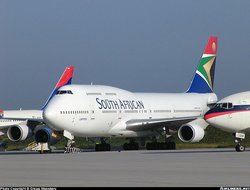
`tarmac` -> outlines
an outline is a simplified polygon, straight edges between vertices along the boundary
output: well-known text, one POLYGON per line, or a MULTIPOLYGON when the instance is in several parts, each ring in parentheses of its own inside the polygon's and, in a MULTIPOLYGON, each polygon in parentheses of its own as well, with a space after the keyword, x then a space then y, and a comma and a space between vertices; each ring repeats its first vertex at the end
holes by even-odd
POLYGON ((16 151, 12 152, 0 152, 0 187, 97 187, 250 187, 250 151, 241 152, 237 152, 232 148, 228 149, 194 149, 172 150, 162 150, 150 151, 146 150, 134 151, 122 151, 96 152, 88 151, 77 153, 68 153, 56 152, 48 154, 42 154, 31 152, 16 151))

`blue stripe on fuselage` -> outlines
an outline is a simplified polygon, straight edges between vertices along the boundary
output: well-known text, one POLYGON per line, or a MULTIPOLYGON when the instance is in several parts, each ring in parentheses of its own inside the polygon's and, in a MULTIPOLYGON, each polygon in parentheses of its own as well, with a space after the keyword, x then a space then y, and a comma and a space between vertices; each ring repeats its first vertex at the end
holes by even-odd
POLYGON ((235 105, 231 108, 228 108, 228 109, 220 107, 215 107, 210 109, 206 114, 206 115, 214 113, 219 113, 231 111, 235 112, 239 111, 243 111, 248 110, 250 111, 250 105, 235 105))

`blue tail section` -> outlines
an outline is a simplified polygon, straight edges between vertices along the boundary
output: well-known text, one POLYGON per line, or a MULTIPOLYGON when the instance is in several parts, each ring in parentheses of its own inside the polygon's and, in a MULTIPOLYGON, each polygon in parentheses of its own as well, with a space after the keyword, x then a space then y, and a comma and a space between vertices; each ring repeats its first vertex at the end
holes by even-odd
POLYGON ((194 78, 187 92, 188 93, 212 93, 213 91, 207 83, 200 75, 196 73, 194 78))

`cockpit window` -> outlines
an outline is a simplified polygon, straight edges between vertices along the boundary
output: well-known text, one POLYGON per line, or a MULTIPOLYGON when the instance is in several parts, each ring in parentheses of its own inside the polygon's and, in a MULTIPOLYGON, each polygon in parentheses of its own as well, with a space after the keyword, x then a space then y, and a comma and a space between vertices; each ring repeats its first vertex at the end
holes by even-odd
POLYGON ((61 94, 59 95, 64 94, 73 94, 71 90, 58 90, 56 94, 61 94))
POLYGON ((214 106, 218 108, 220 108, 218 107, 225 109, 232 109, 233 108, 233 104, 229 102, 227 103, 218 103, 214 106))
POLYGON ((220 107, 220 104, 218 103, 214 105, 214 108, 216 108, 220 107))
POLYGON ((227 103, 222 103, 221 106, 222 108, 227 109, 227 103))

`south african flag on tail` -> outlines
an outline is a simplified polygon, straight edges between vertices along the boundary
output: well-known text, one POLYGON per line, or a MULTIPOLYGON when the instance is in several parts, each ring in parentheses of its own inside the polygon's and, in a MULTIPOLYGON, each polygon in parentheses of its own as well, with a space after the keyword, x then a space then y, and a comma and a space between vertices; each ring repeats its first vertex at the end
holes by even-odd
POLYGON ((215 69, 216 57, 218 45, 216 36, 211 36, 208 41, 206 46, 199 64, 194 77, 188 90, 187 89, 187 93, 211 93, 213 92, 213 88, 215 69))

